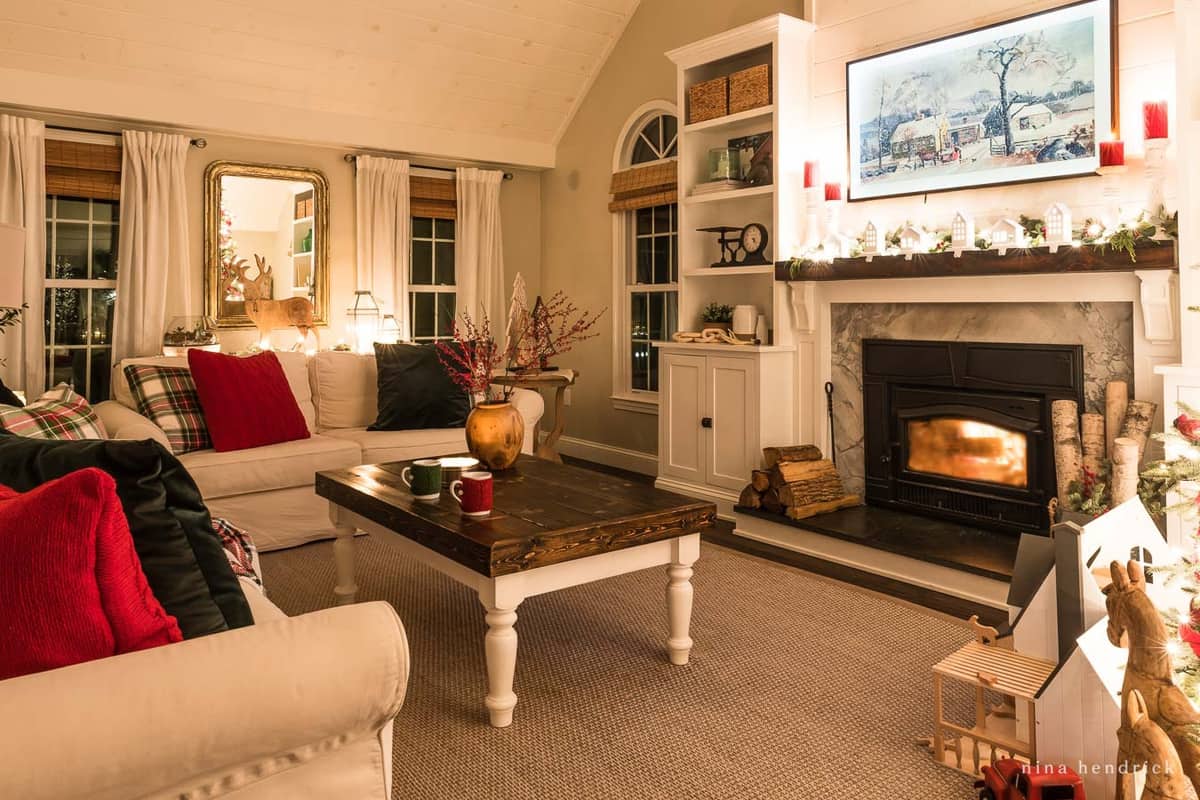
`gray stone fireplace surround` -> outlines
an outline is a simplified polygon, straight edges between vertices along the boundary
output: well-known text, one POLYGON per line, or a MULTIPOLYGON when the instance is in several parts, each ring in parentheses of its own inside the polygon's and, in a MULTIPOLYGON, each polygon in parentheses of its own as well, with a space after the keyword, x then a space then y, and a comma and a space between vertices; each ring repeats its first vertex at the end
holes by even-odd
POLYGON ((864 493, 864 437, 862 413, 862 339, 867 338, 913 339, 990 342, 1078 344, 1084 347, 1084 373, 1087 410, 1103 410, 1104 385, 1113 380, 1125 380, 1133 387, 1133 305, 1128 302, 1082 303, 835 303, 831 305, 832 380, 834 387, 834 421, 838 468, 849 493, 864 493))

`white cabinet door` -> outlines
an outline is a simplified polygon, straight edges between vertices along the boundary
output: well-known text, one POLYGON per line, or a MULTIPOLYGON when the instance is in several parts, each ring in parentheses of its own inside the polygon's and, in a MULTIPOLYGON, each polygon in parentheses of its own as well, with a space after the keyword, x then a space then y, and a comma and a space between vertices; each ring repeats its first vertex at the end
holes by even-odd
POLYGON ((705 357, 701 356, 664 353, 661 358, 660 381, 660 401, 666 413, 660 421, 660 473, 666 476, 697 483, 705 482, 704 437, 706 430, 700 423, 705 415, 705 357))
POLYGON ((757 376, 756 362, 753 358, 708 356, 707 361, 707 416, 711 421, 711 427, 706 429, 708 446, 706 454, 707 468, 705 479, 708 484, 739 492, 749 481, 751 470, 757 466, 758 427, 757 376))

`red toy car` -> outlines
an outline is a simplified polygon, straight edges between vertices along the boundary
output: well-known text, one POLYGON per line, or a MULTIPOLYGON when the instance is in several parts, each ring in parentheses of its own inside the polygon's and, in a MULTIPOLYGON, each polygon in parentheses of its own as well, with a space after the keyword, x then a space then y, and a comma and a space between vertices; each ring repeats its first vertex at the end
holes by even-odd
POLYGON ((985 765, 982 770, 983 778, 975 783, 980 800, 1086 800, 1082 779, 1070 768, 1063 766, 1032 766, 1015 759, 1001 759, 990 765, 985 765))

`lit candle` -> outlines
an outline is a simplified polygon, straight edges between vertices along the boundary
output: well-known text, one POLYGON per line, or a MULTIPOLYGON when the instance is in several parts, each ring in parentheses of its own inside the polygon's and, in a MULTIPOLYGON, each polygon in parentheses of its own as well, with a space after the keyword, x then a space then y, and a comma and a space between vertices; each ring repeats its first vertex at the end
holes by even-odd
POLYGON ((818 186, 820 181, 820 171, 819 162, 815 161, 806 161, 804 164, 804 189, 813 188, 818 186))
POLYGON ((1125 165, 1124 151, 1124 145, 1123 141, 1116 139, 1108 141, 1100 142, 1100 167, 1114 167, 1125 165))
POLYGON ((827 202, 832 201, 840 201, 842 198, 842 187, 840 183, 832 182, 834 183, 825 183, 825 199, 827 202))
POLYGON ((1144 139, 1148 140, 1168 138, 1168 116, 1167 101, 1148 101, 1143 103, 1144 139))

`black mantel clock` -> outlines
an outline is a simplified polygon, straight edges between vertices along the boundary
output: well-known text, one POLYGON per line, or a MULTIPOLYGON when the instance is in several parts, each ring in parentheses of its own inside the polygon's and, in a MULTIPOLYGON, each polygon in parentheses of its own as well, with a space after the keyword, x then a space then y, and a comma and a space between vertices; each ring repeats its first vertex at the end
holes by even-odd
POLYGON ((766 227, 760 223, 751 223, 743 227, 729 226, 715 226, 699 228, 700 231, 716 233, 721 251, 721 258, 710 266, 717 267, 765 265, 772 263, 764 256, 769 239, 766 227))

